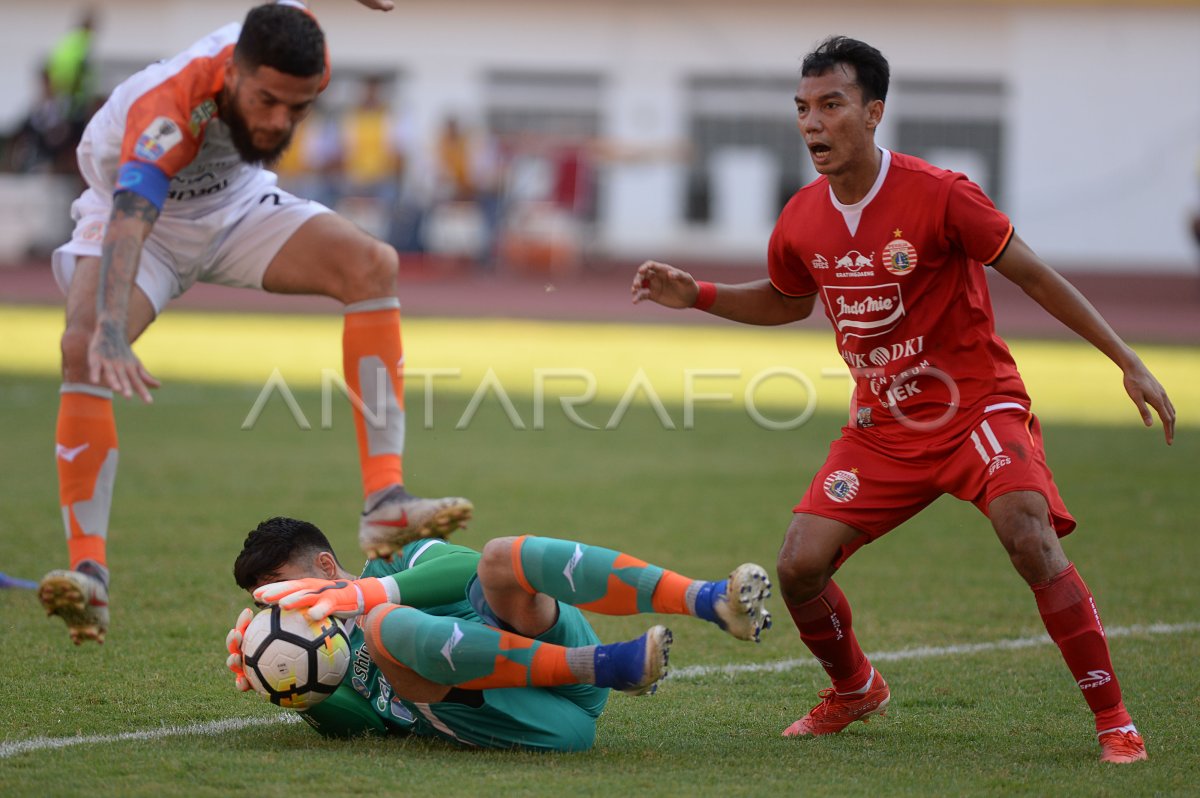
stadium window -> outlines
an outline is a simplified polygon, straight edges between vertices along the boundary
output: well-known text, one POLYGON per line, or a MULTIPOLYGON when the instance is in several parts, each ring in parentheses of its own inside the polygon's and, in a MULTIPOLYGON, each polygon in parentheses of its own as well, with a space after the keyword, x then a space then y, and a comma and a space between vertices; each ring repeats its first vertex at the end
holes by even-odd
POLYGON ((963 172, 984 189, 997 205, 1002 205, 1004 192, 1004 123, 1007 98, 1004 84, 996 80, 923 80, 901 79, 894 82, 889 94, 888 109, 893 137, 898 151, 918 156, 938 166, 963 172))
POLYGON ((686 183, 686 218, 689 222, 706 224, 712 221, 714 189, 723 156, 737 154, 769 164, 771 201, 780 210, 791 196, 814 176, 796 127, 794 98, 798 77, 793 75, 722 75, 690 77, 686 85, 689 135, 693 153, 686 183))

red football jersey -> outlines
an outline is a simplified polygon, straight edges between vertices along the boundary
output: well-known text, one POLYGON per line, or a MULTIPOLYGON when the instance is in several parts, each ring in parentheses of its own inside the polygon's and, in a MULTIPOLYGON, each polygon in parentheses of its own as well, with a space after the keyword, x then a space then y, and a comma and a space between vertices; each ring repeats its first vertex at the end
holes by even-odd
POLYGON ((798 191, 784 209, 773 232, 769 252, 769 275, 774 286, 788 296, 819 294, 835 332, 839 350, 856 381, 850 425, 887 439, 952 432, 994 404, 1017 403, 1028 409, 1029 400, 1011 354, 996 332, 983 266, 1000 257, 1012 235, 1012 225, 979 188, 962 174, 937 168, 917 158, 883 151, 880 175, 866 197, 851 207, 838 202, 824 176, 798 191))

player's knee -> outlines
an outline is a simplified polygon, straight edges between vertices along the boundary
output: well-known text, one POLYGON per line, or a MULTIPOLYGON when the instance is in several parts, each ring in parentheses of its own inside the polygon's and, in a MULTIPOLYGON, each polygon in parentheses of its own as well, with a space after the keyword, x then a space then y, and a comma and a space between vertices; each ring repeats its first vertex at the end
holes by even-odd
POLYGON ((87 356, 91 338, 91 331, 77 326, 68 326, 64 332, 60 342, 63 372, 66 379, 73 382, 85 381, 87 368, 87 356))
POLYGON ((370 238, 362 249, 360 255, 351 262, 346 264, 344 273, 345 283, 343 301, 348 303, 381 297, 395 295, 399 268, 399 257, 395 249, 386 243, 370 238))
POLYGON ((1066 566, 1066 559, 1054 530, 1045 518, 1030 514, 1008 519, 1007 527, 1000 536, 1016 570, 1030 583, 1039 582, 1049 578, 1066 566))
POLYGON ((807 558, 793 556, 785 550, 780 553, 776 566, 781 591, 785 600, 792 603, 805 601, 819 594, 831 578, 828 563, 823 563, 807 558))
POLYGON ((497 538, 488 541, 483 547, 477 570, 481 580, 486 584, 502 578, 511 576, 513 572, 513 547, 517 539, 510 536, 497 538))

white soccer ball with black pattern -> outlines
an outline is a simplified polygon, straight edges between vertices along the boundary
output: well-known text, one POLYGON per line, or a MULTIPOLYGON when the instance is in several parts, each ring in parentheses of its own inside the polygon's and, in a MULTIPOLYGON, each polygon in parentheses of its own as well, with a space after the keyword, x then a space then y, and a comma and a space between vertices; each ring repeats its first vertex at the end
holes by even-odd
POLYGON ((254 617, 244 633, 242 649, 245 675, 254 689, 279 706, 302 711, 312 707, 333 693, 341 682, 349 667, 351 656, 349 640, 336 620, 330 618, 312 622, 299 611, 289 611, 273 606, 261 611, 254 617))

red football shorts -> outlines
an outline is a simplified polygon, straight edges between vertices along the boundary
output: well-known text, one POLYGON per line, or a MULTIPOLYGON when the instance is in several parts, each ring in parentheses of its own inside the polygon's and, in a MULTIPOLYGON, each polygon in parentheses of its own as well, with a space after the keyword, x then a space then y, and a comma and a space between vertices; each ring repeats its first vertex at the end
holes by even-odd
POLYGON ((1049 506, 1049 521, 1061 538, 1077 526, 1062 500, 1046 462, 1039 423, 1033 414, 1021 409, 1003 409, 983 416, 958 434, 932 443, 914 438, 912 446, 884 444, 865 433, 850 427, 831 445, 829 455, 794 511, 830 518, 858 529, 863 535, 850 546, 844 547, 839 564, 860 546, 883 535, 908 520, 946 492, 974 504, 986 516, 992 499, 1013 491, 1034 491, 1043 495, 1049 506))

